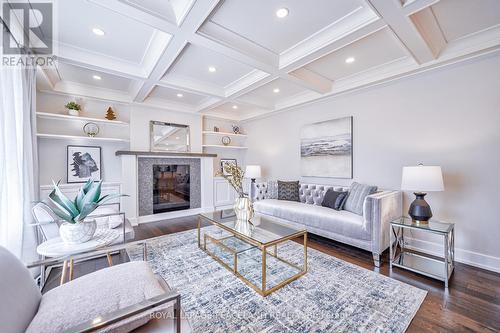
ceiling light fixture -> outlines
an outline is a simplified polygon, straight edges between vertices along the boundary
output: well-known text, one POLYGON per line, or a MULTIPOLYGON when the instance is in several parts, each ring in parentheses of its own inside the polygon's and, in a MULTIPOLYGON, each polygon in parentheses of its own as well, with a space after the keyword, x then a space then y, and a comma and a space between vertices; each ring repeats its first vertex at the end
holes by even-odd
POLYGON ((279 18, 283 18, 287 16, 288 16, 289 12, 288 8, 279 8, 276 12, 276 16, 279 18))
POLYGON ((216 68, 212 66, 211 66, 208 68, 209 72, 213 72, 211 73, 216 72, 216 68))
POLYGON ((96 28, 96 27, 92 29, 92 32, 96 35, 100 36, 104 36, 105 34, 105 33, 102 29, 98 28, 96 28))
POLYGON ((177 93, 177 95, 175 95, 179 98, 182 98, 183 96, 183 94, 181 93, 177 93))
POLYGON ((349 57, 345 59, 345 63, 349 64, 354 62, 355 60, 355 58, 353 57, 349 57))
POLYGON ((237 105, 233 105, 232 108, 234 109, 238 109, 238 106, 237 105))
POLYGON ((274 88, 273 91, 275 93, 279 93, 280 91, 280 89, 278 88, 274 88))
POLYGON ((94 75, 92 76, 94 80, 101 80, 102 79, 101 76, 97 75, 94 75))

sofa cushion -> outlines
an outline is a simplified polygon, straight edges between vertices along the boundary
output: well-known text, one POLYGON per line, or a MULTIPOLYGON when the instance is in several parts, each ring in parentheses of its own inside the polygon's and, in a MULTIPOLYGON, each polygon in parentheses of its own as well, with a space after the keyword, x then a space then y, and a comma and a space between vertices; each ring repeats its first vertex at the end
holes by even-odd
MULTIPOLYGON (((26 333, 45 332, 43 333, 59 332, 86 321, 91 320, 99 316, 140 302, 144 300, 161 294, 165 291, 160 284, 146 262, 130 262, 103 269, 78 278, 51 290, 42 296, 38 311, 27 329, 26 333)), ((119 332, 130 331, 144 324, 149 320, 149 316, 140 318, 132 323, 125 319, 126 330, 120 328, 119 332)))
POLYGON ((371 233, 366 229, 363 217, 359 215, 343 210, 339 211, 333 210, 329 208, 315 205, 310 205, 298 202, 288 201, 283 201, 271 199, 265 199, 254 203, 254 209, 256 213, 273 216, 285 220, 290 221, 304 225, 305 227, 309 226, 348 237, 367 240, 371 239, 371 233))
POLYGON ((375 193, 377 190, 377 186, 372 186, 364 184, 360 184, 356 182, 353 182, 350 188, 349 193, 344 205, 344 209, 348 211, 359 215, 363 215, 363 205, 366 197, 371 194, 375 193))
POLYGON ((298 202, 300 200, 299 195, 299 181, 279 181, 278 179, 278 199, 281 200, 296 201, 298 202))
POLYGON ((335 191, 332 189, 328 189, 324 196, 321 206, 326 207, 337 210, 341 210, 343 207, 345 200, 347 196, 348 192, 339 191, 335 191))

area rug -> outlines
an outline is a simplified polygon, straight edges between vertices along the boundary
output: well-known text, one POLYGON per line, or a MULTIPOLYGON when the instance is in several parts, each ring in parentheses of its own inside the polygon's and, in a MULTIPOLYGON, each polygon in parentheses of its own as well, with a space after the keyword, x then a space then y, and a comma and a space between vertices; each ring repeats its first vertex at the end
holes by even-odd
MULTIPOLYGON (((181 293, 183 310, 189 319, 194 332, 374 332, 404 332, 422 303, 428 292, 349 263, 313 249, 308 248, 308 273, 266 297, 261 296, 204 252, 197 247, 197 230, 192 230, 165 236, 151 240, 148 244, 148 259, 154 271, 162 276, 172 288, 176 288, 181 293)), ((301 245, 290 241, 278 247, 279 255, 290 261, 298 260, 303 249, 301 245)), ((131 260, 142 260, 142 248, 134 248, 127 251, 131 260)), ((219 231, 213 227, 203 228, 216 236, 219 231)))

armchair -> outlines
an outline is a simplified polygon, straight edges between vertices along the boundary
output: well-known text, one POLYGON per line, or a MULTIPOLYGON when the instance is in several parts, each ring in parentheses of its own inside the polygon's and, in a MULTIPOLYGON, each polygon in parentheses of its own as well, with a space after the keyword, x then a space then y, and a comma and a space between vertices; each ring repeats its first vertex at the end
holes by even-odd
MULTIPOLYGON (((118 219, 122 235, 110 244, 112 245, 122 243, 134 239, 135 235, 134 230, 129 221, 125 218, 125 214, 121 213, 110 205, 104 205, 95 210, 89 217, 95 219, 99 228, 105 228, 112 227, 111 218, 118 219)), ((39 245, 45 241, 59 237, 59 232, 60 220, 45 204, 39 203, 32 208, 32 212, 35 222, 35 223, 31 225, 37 227, 37 237, 39 245)), ((52 266, 41 265, 40 278, 40 288, 44 287, 47 274, 45 269, 48 269, 49 274, 52 266)), ((107 252, 106 255, 108 260, 109 266, 112 266, 112 261, 111 252, 107 252)), ((67 265, 64 264, 63 268, 65 269, 67 265)), ((41 259, 46 259, 43 255, 41 259)))
MULTIPOLYGON (((106 268, 86 275, 55 288, 42 295, 27 268, 43 265, 55 265, 58 259, 35 262, 26 267, 12 254, 4 248, 0 246, 0 270, 2 274, 0 281, 0 318, 3 333, 40 332, 130 332, 139 328, 141 332, 149 332, 148 327, 161 332, 181 332, 181 319, 180 296, 175 290, 171 290, 166 282, 160 277, 154 274, 146 262, 130 262, 106 268)), ((78 259, 84 259, 91 256, 102 255, 107 249, 74 256, 78 259)), ((123 250, 128 246, 140 245, 142 242, 135 242, 125 245, 117 245, 111 248, 115 251, 123 250)), ((183 325, 183 332, 190 332, 189 325, 183 325)))

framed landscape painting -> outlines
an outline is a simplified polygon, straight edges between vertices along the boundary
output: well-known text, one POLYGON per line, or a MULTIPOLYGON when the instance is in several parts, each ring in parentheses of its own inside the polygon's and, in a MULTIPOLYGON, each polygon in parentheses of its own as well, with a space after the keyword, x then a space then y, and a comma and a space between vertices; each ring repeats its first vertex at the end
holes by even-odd
POLYGON ((304 126, 301 131, 300 138, 301 170, 301 175, 309 177, 353 178, 352 163, 353 158, 352 149, 352 117, 345 117, 311 124, 304 126))
POLYGON ((95 146, 79 146, 67 145, 67 183, 80 183, 85 182, 90 179, 97 181, 101 180, 102 176, 101 167, 101 147, 95 146))

